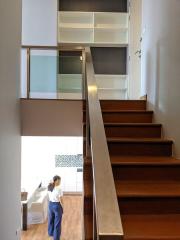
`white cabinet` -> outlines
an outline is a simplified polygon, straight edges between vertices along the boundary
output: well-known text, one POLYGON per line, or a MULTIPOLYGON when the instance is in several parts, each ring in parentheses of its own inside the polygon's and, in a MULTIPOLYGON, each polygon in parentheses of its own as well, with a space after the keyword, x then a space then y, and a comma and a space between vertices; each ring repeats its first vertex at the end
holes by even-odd
POLYGON ((58 43, 78 43, 94 45, 103 44, 111 44, 128 45, 128 13, 117 13, 95 12, 64 12, 60 11, 58 18, 58 43))
POLYGON ((34 224, 38 224, 45 223, 47 219, 48 200, 48 196, 47 189, 37 189, 32 199, 32 203, 30 209, 28 209, 28 223, 29 225, 34 224))

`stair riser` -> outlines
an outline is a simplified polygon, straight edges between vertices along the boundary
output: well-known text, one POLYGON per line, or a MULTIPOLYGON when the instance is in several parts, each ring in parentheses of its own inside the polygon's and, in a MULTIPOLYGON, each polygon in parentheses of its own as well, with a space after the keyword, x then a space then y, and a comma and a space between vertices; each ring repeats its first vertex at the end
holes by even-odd
MULTIPOLYGON (((135 126, 105 126, 105 127, 106 136, 108 137, 133 138, 160 138, 161 136, 161 126, 155 126, 150 127, 142 126, 137 127, 135 126)), ((86 127, 84 124, 83 131, 83 136, 86 136, 86 127)))
POLYGON ((172 144, 170 143, 147 143, 122 143, 108 142, 108 146, 110 154, 110 155, 129 156, 172 156, 172 144))
POLYGON ((104 111, 103 115, 103 119, 104 123, 136 123, 152 123, 152 119, 153 115, 152 113, 115 113, 117 112, 109 113, 105 113, 104 111))
MULTIPOLYGON (((136 113, 132 112, 128 113, 122 112, 124 113, 112 112, 113 113, 107 112, 103 112, 103 117, 104 123, 152 123, 153 113, 149 112, 143 113, 136 113)), ((86 115, 84 111, 83 118, 83 122, 87 121, 86 120, 86 115)))
MULTIPOLYGON (((133 166, 121 165, 119 166, 112 166, 114 178, 116 180, 127 180, 131 181, 132 180, 148 180, 146 181, 166 180, 171 181, 169 180, 175 181, 180 180, 180 166, 147 166, 133 166)), ((85 166, 84 167, 84 179, 88 180, 92 180, 92 170, 91 165, 87 165, 85 166)))
POLYGON ((120 165, 122 166, 115 166, 113 167, 113 171, 114 179, 117 180, 128 180, 130 181, 135 180, 140 181, 138 180, 146 181, 167 180, 171 181, 170 180, 174 181, 175 180, 180 180, 180 166, 172 166, 174 167, 168 166, 163 166, 165 167, 159 166, 124 166, 120 165))
POLYGON ((124 101, 108 100, 110 101, 104 100, 106 101, 101 100, 100 102, 101 104, 101 108, 107 110, 112 110, 112 108, 115 110, 146 110, 146 101, 133 101, 127 100, 129 101, 124 101))
POLYGON ((120 198, 119 196, 118 200, 119 206, 122 215, 123 214, 179 214, 180 212, 180 198, 134 198, 120 198))
POLYGON ((126 127, 113 127, 109 126, 111 127, 105 127, 106 136, 109 137, 117 137, 124 138, 122 137, 129 138, 160 138, 161 136, 161 127, 126 127))
MULTIPOLYGON (((111 109, 118 110, 146 110, 146 101, 134 100, 126 100, 128 101, 120 100, 101 100, 100 103, 102 109, 107 110, 113 110, 111 109)), ((86 101, 83 101, 83 110, 87 109, 86 108, 86 101)))

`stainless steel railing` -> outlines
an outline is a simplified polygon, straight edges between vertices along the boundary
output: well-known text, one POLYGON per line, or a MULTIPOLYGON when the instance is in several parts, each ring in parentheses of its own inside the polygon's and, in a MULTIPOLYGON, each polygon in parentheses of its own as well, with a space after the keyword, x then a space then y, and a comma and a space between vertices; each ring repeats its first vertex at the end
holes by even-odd
POLYGON ((117 239, 123 239, 123 231, 117 198, 113 176, 109 153, 107 143, 104 127, 101 109, 100 104, 98 97, 98 91, 97 84, 95 78, 93 63, 90 49, 88 46, 85 50, 85 57, 86 77, 85 81, 86 99, 86 127, 90 129, 88 138, 86 141, 87 145, 86 149, 87 153, 91 155, 92 159, 93 179, 93 193, 94 211, 93 218, 94 234, 93 239, 104 239, 108 240, 117 239))

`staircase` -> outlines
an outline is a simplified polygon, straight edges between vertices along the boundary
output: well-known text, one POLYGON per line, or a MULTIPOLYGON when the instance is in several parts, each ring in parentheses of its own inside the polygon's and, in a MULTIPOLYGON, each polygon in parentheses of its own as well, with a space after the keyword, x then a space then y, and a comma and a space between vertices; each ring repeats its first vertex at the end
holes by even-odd
MULTIPOLYGON (((162 125, 153 123, 153 112, 146 110, 146 100, 102 100, 101 106, 105 130, 110 156, 114 179, 121 216, 125 240, 155 240, 180 239, 180 162, 172 157, 172 151, 173 141, 162 138, 162 125)), ((84 146, 84 215, 85 239, 89 240, 93 239, 93 204, 92 185, 93 183, 91 158, 86 158, 84 146)), ((85 126, 86 112, 84 107, 84 140, 86 136, 85 126)))

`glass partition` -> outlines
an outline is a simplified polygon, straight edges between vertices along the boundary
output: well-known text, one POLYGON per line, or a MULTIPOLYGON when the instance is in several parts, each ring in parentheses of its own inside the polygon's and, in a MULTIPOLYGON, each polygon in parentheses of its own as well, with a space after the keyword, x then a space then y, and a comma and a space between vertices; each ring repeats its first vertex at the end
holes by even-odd
POLYGON ((29 53, 24 49, 22 50, 21 67, 21 97, 25 98, 27 97, 31 98, 48 99, 82 99, 82 51, 63 51, 43 49, 44 50, 35 49, 31 49, 29 53))
POLYGON ((65 98, 72 99, 70 98, 77 99, 82 99, 82 53, 80 52, 60 52, 59 55, 59 64, 58 79, 57 84, 58 94, 58 98, 65 98))

